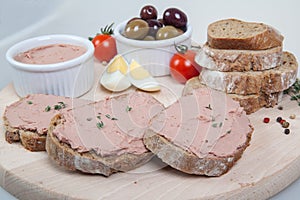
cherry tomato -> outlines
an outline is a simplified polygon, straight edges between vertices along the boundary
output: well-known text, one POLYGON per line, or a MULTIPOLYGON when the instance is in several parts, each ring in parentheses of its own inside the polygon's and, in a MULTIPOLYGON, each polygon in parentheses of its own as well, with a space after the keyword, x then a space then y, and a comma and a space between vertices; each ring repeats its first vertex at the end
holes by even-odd
POLYGON ((196 53, 195 51, 190 50, 186 50, 186 51, 182 53, 182 52, 175 53, 172 57, 170 61, 170 73, 172 77, 176 80, 181 83, 185 83, 187 80, 200 74, 202 67, 197 64, 194 60, 196 53))
POLYGON ((109 62, 117 53, 116 42, 114 37, 112 36, 113 32, 112 26, 114 25, 112 24, 109 26, 104 27, 106 28, 101 28, 101 33, 96 35, 94 38, 90 38, 95 48, 94 55, 100 62, 104 62, 102 61, 109 62))
POLYGON ((104 62, 109 62, 117 53, 115 37, 114 39, 111 35, 100 34, 95 37, 94 38, 92 41, 95 47, 94 56, 101 62, 106 61, 104 62))

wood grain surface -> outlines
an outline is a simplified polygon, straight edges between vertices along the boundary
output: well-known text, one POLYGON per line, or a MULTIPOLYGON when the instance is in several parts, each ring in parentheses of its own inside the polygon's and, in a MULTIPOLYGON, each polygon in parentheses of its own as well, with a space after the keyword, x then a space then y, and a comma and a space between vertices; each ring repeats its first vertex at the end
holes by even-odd
MULTIPOLYGON (((213 178, 183 174, 167 166, 155 157, 146 165, 127 173, 116 173, 107 178, 100 175, 89 175, 78 172, 67 171, 53 163, 47 156, 46 152, 30 152, 26 150, 19 144, 9 144, 5 141, 3 123, 0 119, 0 185, 6 190, 19 199, 138 199, 256 199, 265 199, 274 195, 286 187, 300 176, 300 108, 296 102, 289 101, 289 97, 284 97, 281 103, 283 110, 273 109, 263 109, 249 116, 251 122, 255 129, 250 145, 246 150, 242 157, 230 171, 221 177, 213 178), (287 135, 283 134, 283 129, 275 119, 279 116, 289 120, 291 133, 287 135), (268 117, 272 120, 267 124, 263 123, 263 117, 268 117), (297 114, 296 119, 289 119, 290 114, 297 114)), ((181 94, 183 85, 178 84, 169 77, 162 77, 157 79, 163 85, 162 92, 152 94, 166 106, 172 104, 181 94)), ((108 92, 99 86, 98 81, 103 66, 96 62, 95 86, 83 98, 98 100, 110 95, 115 95, 108 92)), ((8 85, 0 93, 0 111, 1 117, 6 106, 19 99, 12 85, 8 85)))

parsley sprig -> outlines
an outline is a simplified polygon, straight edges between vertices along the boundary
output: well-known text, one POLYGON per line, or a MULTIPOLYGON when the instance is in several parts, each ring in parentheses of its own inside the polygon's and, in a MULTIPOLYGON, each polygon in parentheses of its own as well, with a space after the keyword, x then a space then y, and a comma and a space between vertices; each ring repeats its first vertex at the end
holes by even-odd
POLYGON ((291 87, 286 90, 284 90, 284 94, 286 94, 290 96, 290 100, 295 101, 297 102, 300 107, 300 80, 298 77, 295 82, 291 87))

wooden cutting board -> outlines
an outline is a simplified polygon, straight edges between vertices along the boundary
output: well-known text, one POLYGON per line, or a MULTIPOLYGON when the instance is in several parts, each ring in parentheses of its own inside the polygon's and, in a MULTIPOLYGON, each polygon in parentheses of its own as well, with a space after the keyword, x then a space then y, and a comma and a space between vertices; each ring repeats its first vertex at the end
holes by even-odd
MULTIPOLYGON (((249 117, 255 129, 250 145, 246 150, 242 157, 228 173, 220 177, 214 178, 184 174, 166 166, 159 159, 155 158, 146 165, 127 173, 116 173, 107 178, 100 175, 89 175, 78 172, 71 172, 55 165, 47 156, 46 152, 30 152, 26 150, 19 144, 8 144, 5 140, 4 134, 3 121, 0 119, 0 185, 6 190, 19 199, 133 199, 251 199, 265 199, 274 195, 286 187, 300 176, 300 108, 296 102, 290 101, 288 96, 282 100, 283 111, 276 108, 268 109, 262 109, 249 117), (289 135, 285 135, 281 126, 275 120, 279 116, 289 120, 291 132, 289 135), (263 117, 268 117, 272 120, 267 124, 263 123, 263 117), (289 119, 290 114, 297 114, 296 119, 289 119)), ((153 95, 166 106, 170 105, 180 96, 183 86, 177 83, 169 77, 157 78, 163 85, 162 92, 153 95)), ((95 87, 82 98, 97 100, 113 94, 102 89, 97 83, 103 66, 96 63, 95 87)), ((9 85, 0 92, 0 114, 3 115, 5 106, 19 99, 14 90, 12 85, 9 85)))

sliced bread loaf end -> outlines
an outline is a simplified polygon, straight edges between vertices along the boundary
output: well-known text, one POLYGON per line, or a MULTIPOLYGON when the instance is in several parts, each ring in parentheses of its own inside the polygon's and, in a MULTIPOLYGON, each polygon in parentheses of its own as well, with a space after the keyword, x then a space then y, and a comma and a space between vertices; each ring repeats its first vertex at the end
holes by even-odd
POLYGON ((247 22, 235 19, 227 19, 223 20, 217 21, 208 26, 207 37, 208 42, 209 46, 214 48, 221 49, 228 49, 251 50, 263 50, 279 46, 281 46, 284 38, 278 31, 271 27, 265 24, 261 23, 247 22))

